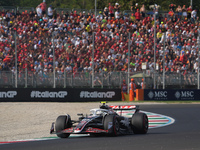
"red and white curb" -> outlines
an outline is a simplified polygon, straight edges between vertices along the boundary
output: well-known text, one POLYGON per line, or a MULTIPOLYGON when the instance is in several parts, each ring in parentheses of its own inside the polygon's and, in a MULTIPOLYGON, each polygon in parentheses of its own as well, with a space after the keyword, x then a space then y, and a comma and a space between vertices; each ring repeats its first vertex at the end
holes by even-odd
MULTIPOLYGON (((140 111, 146 113, 148 117, 149 123, 149 129, 154 128, 156 128, 166 126, 174 123, 175 121, 174 119, 168 116, 163 115, 149 112, 144 111, 140 111)), ((32 139, 18 140, 14 141, 10 141, 0 142, 0 145, 3 144, 18 143, 23 142, 36 141, 49 140, 53 139, 57 139, 59 137, 43 137, 45 138, 32 139)), ((135 112, 132 110, 128 111, 127 109, 127 111, 123 111, 123 113, 122 111, 123 116, 129 117, 133 115, 132 114, 135 112)), ((72 134, 71 133, 70 138, 76 137, 89 136, 89 134, 72 134)), ((121 112, 118 112, 119 115, 121 112)))
MULTIPOLYGON (((166 126, 174 123, 175 121, 174 119, 168 116, 163 115, 150 112, 143 111, 139 111, 145 113, 146 113, 148 117, 149 123, 149 129, 154 128, 156 128, 166 126)), ((136 111, 130 110, 125 110, 127 111, 123 111, 122 114, 124 116, 130 118, 133 114, 136 111)), ((119 114, 121 114, 121 111, 116 112, 119 114)))
POLYGON ((5 144, 16 143, 27 142, 32 141, 36 141, 49 140, 54 139, 57 137, 50 138, 52 137, 49 137, 45 138, 31 139, 20 140, 12 141, 8 141, 0 142, 0 144, 5 144))
POLYGON ((152 113, 148 112, 145 113, 147 114, 149 121, 149 129, 154 128, 156 128, 166 126, 174 123, 175 121, 174 119, 168 116, 157 114, 152 113))

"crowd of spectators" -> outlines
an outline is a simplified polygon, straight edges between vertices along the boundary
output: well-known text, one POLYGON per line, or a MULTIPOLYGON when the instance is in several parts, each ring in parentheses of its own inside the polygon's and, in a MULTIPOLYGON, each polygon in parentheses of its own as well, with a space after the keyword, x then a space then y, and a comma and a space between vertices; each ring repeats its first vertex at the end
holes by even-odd
POLYGON ((110 3, 105 7, 103 11, 99 11, 96 16, 92 13, 87 13, 84 11, 78 12, 75 10, 71 12, 58 12, 50 6, 46 6, 46 3, 39 4, 35 11, 29 11, 19 12, 0 10, 0 70, 11 71, 15 71, 15 30, 17 34, 16 40, 17 48, 17 54, 18 70, 23 72, 26 68, 37 73, 42 72, 53 72, 53 47, 55 50, 55 68, 57 73, 62 74, 65 70, 67 73, 86 72, 90 72, 92 69, 93 33, 95 33, 94 43, 94 68, 95 72, 100 72, 127 71, 128 67, 128 38, 130 32, 130 72, 142 71, 141 66, 144 61, 147 65, 147 69, 154 70, 154 20, 156 23, 156 62, 159 66, 158 71, 163 72, 163 55, 165 58, 165 66, 166 72, 181 72, 184 74, 196 72, 198 67, 198 60, 197 56, 198 46, 197 39, 200 28, 199 18, 197 15, 197 11, 192 9, 191 6, 177 6, 173 4, 169 6, 169 11, 166 15, 158 13, 155 20, 152 14, 146 14, 145 5, 138 6, 138 3, 131 7, 131 14, 122 13, 121 8, 119 3, 112 4, 110 3), (164 38, 163 28, 166 28, 165 55, 163 42, 164 38))

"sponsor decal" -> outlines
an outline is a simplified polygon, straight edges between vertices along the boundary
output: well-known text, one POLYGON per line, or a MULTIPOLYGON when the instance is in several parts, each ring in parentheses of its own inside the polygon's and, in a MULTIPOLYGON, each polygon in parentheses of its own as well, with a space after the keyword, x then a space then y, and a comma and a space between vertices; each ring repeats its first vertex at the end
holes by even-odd
POLYGON ((13 98, 17 95, 17 91, 9 91, 5 92, 0 92, 0 98, 13 98))
POLYGON ((154 94, 151 90, 148 94, 148 95, 151 100, 154 96, 154 94))
POLYGON ((177 90, 179 89, 174 90, 170 89, 165 89, 167 90, 144 90, 144 100, 199 100, 200 94, 199 90, 195 90, 183 89, 177 90))
POLYGON ((150 91, 148 94, 148 96, 150 99, 161 100, 166 100, 168 96, 167 93, 168 95, 167 91, 153 91, 155 92, 150 91))
POLYGON ((86 131, 87 132, 96 133, 100 133, 105 132, 106 134, 107 130, 100 129, 96 128, 89 127, 86 131))
POLYGON ((175 93, 175 97, 178 99, 184 100, 184 99, 188 100, 192 100, 195 99, 194 96, 194 91, 176 91, 175 93))
POLYGON ((66 97, 68 93, 67 92, 67 91, 52 92, 46 91, 42 92, 38 91, 32 91, 31 94, 31 98, 65 98, 65 95, 66 97))
POLYGON ((80 98, 113 98, 111 97, 115 96, 115 92, 114 91, 104 92, 99 92, 95 91, 93 92, 85 91, 81 91, 80 94, 80 98))
POLYGON ((108 125, 108 130, 112 128, 113 124, 113 122, 109 122, 108 125))
POLYGON ((74 132, 75 133, 81 132, 82 130, 89 121, 91 119, 84 119, 75 127, 74 132))
POLYGON ((68 128, 63 131, 61 132, 64 133, 72 133, 74 129, 72 128, 68 128))
POLYGON ((179 99, 181 95, 179 91, 177 91, 175 92, 175 96, 178 100, 179 99))

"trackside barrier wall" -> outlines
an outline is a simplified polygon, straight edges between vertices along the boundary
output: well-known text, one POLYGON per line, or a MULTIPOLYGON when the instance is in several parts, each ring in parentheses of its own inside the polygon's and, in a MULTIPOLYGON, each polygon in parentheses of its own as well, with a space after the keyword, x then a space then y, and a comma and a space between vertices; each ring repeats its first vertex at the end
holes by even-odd
POLYGON ((0 91, 0 102, 78 102, 99 101, 120 101, 121 99, 121 89, 100 89, 80 88, 55 88, 57 89, 49 88, 1 88, 0 91))
POLYGON ((195 89, 193 90, 190 89, 186 90, 188 89, 181 90, 183 89, 171 90, 155 90, 145 89, 144 92, 144 100, 147 101, 151 100, 155 101, 153 100, 160 101, 170 101, 174 100, 179 101, 177 100, 183 101, 187 101, 191 100, 193 101, 200 100, 200 90, 195 89))
POLYGON ((136 89, 136 100, 134 101, 143 101, 144 99, 144 89, 136 89))

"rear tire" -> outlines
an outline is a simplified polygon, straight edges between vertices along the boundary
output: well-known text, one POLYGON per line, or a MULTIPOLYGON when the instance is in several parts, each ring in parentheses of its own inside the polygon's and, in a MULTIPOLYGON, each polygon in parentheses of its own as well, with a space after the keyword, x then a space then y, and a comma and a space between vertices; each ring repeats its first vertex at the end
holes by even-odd
POLYGON ((120 126, 118 121, 116 117, 116 115, 107 115, 106 117, 105 115, 104 122, 104 130, 108 130, 108 135, 111 136, 117 136, 119 134, 120 126))
POLYGON ((59 116, 56 120, 55 127, 56 132, 58 137, 63 138, 68 138, 70 134, 71 133, 62 133, 61 131, 65 129, 70 128, 72 125, 71 119, 70 115, 63 115, 59 116))
POLYGON ((148 118, 146 114, 144 113, 135 113, 137 114, 133 114, 131 121, 132 129, 133 127, 133 132, 136 134, 146 134, 148 130, 148 124, 149 126, 148 122, 148 118))

